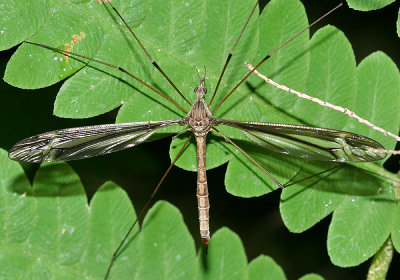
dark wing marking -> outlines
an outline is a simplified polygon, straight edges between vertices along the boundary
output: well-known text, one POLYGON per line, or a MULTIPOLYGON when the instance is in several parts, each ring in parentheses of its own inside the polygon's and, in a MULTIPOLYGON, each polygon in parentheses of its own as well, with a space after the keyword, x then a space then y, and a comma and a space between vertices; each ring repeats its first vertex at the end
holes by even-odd
POLYGON ((277 152, 315 160, 326 161, 349 162, 357 162, 374 161, 383 159, 387 155, 384 153, 373 152, 369 149, 384 149, 382 145, 368 137, 348 132, 323 128, 294 125, 258 122, 246 122, 217 119, 215 124, 222 124, 241 129, 244 134, 253 142, 264 148, 277 152))
POLYGON ((27 138, 19 142, 10 149, 9 157, 14 160, 37 163, 38 162, 66 161, 86 158, 118 151, 135 146, 145 141, 157 130, 161 128, 176 124, 180 124, 181 120, 168 120, 164 121, 156 121, 127 123, 98 125, 64 129, 48 132, 27 138))

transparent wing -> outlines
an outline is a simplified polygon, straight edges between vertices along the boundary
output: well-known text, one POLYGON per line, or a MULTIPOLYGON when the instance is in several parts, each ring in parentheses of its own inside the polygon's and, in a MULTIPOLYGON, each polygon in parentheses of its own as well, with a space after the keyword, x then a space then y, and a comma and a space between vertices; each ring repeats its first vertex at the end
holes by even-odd
POLYGON ((374 161, 383 159, 387 155, 384 153, 371 152, 370 149, 383 149, 383 146, 377 142, 367 137, 360 135, 348 132, 315 127, 271 123, 255 122, 245 122, 216 119, 216 124, 222 124, 241 129, 248 139, 262 147, 277 152, 315 160, 326 161, 349 162, 357 162, 374 161))
POLYGON ((86 158, 109 153, 132 147, 145 141, 157 130, 161 128, 176 124, 180 124, 182 120, 169 120, 165 121, 141 122, 130 123, 110 124, 63 129, 49 132, 30 137, 19 142, 10 149, 9 157, 14 160, 37 163, 38 162, 66 161, 86 158))

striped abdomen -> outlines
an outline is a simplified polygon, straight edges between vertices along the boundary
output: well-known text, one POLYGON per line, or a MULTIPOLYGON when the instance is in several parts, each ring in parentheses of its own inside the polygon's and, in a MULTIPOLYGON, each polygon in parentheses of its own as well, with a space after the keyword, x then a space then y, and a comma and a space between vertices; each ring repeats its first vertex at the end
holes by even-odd
POLYGON ((209 225, 209 210, 210 206, 209 202, 207 181, 206 174, 206 168, 205 164, 206 158, 206 135, 202 136, 196 136, 197 152, 197 165, 198 169, 197 178, 197 196, 199 217, 200 227, 200 234, 204 245, 206 249, 210 238, 209 225))

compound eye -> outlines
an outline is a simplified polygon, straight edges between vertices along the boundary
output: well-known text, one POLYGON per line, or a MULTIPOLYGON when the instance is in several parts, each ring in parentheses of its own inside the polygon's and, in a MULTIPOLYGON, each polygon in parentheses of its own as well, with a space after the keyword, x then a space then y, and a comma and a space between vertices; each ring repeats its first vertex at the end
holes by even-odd
POLYGON ((207 89, 205 87, 204 89, 204 94, 206 94, 207 93, 207 89))
POLYGON ((198 87, 197 86, 194 90, 194 92, 197 92, 198 91, 198 87))

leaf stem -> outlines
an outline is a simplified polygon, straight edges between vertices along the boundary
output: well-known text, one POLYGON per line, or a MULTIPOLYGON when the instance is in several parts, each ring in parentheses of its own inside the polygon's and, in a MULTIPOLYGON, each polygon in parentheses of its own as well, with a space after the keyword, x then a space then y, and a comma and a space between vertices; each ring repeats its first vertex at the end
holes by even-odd
POLYGON ((367 280, 382 280, 386 279, 387 272, 389 268, 389 266, 393 257, 393 246, 390 236, 379 250, 374 256, 371 263, 367 276, 367 280))

